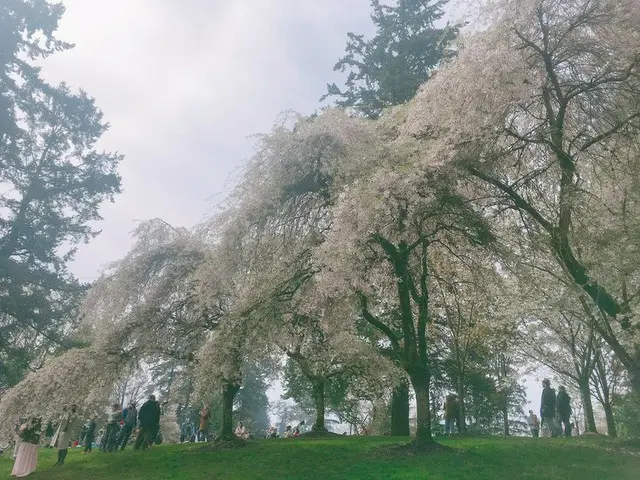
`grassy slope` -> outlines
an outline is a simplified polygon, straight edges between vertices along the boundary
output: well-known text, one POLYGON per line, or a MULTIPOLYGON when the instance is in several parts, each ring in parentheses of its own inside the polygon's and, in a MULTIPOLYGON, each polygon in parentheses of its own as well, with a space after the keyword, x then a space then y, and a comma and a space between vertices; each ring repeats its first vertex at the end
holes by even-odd
MULTIPOLYGON (((29 479, 88 479, 92 480, 163 479, 323 479, 429 479, 560 479, 564 480, 609 479, 640 479, 640 450, 623 450, 615 443, 602 438, 550 439, 492 438, 447 440, 442 442, 455 448, 452 452, 438 453, 427 456, 396 455, 383 448, 400 442, 387 438, 371 438, 347 437, 329 440, 303 439, 254 441, 247 447, 235 450, 201 451, 201 445, 163 446, 144 452, 127 451, 110 454, 95 452, 87 457, 79 455, 79 450, 70 451, 65 466, 53 467, 56 451, 49 449, 39 450, 39 470, 29 479)), ((7 478, 11 468, 11 459, 4 455, 0 462, 0 478, 7 478)))

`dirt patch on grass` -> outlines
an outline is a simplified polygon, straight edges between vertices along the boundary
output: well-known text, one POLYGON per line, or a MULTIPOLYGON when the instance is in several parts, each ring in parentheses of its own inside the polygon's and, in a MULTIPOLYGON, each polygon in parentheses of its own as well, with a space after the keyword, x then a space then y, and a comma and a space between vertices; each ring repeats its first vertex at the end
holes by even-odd
POLYGON ((226 450, 242 448, 248 445, 248 441, 234 436, 235 437, 229 438, 217 438, 210 442, 209 442, 199 449, 197 450, 206 451, 211 451, 226 450))
POLYGON ((419 443, 414 440, 410 442, 398 445, 384 446, 377 449, 380 453, 385 453, 391 456, 405 456, 428 455, 455 454, 461 453, 461 450, 446 446, 434 441, 426 443, 419 443))

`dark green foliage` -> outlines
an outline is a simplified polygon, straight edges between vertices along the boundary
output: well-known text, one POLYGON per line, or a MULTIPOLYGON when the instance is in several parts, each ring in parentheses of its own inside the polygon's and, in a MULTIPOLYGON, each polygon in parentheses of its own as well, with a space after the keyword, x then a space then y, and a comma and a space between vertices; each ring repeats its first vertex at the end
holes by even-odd
POLYGON ((236 397, 237 408, 234 413, 234 419, 237 421, 242 421, 251 434, 259 437, 263 436, 270 423, 268 414, 269 406, 269 402, 266 392, 268 387, 265 378, 264 372, 255 364, 250 364, 244 369, 243 374, 242 386, 236 397))
POLYGON ((42 0, 5 0, 0 5, 0 336, 0 386, 11 385, 19 379, 25 369, 37 367, 46 354, 54 350, 74 346, 62 333, 76 314, 77 304, 85 289, 68 271, 67 265, 72 260, 78 244, 87 241, 98 233, 89 223, 100 219, 99 205, 120 191, 120 179, 115 169, 122 158, 116 154, 98 152, 94 146, 108 128, 94 102, 85 92, 73 93, 66 85, 52 86, 41 80, 38 68, 29 63, 57 51, 71 47, 53 37, 64 8, 60 5, 51 5, 42 0))
POLYGON ((634 439, 640 438, 640 395, 629 393, 619 397, 616 401, 616 405, 614 408, 614 414, 617 428, 621 438, 634 439))
MULTIPOLYGON (((304 411, 313 412, 315 408, 312 383, 304 374, 296 362, 287 358, 284 374, 284 379, 283 384, 285 391, 282 398, 289 399, 293 399, 304 411)), ((344 374, 332 376, 326 379, 324 389, 326 409, 334 412, 340 409, 346 398, 349 386, 350 373, 344 373, 344 374)))
POLYGON ((390 6, 379 0, 372 0, 371 4, 373 11, 371 17, 376 27, 376 35, 368 40, 362 35, 349 32, 344 56, 334 67, 335 71, 348 72, 344 90, 334 83, 328 85, 328 92, 321 98, 338 97, 337 105, 351 108, 367 117, 376 118, 387 107, 404 103, 413 97, 421 84, 428 80, 430 74, 439 63, 454 53, 448 48, 460 30, 460 25, 447 25, 439 28, 434 25, 442 19, 447 0, 395 0, 390 6))

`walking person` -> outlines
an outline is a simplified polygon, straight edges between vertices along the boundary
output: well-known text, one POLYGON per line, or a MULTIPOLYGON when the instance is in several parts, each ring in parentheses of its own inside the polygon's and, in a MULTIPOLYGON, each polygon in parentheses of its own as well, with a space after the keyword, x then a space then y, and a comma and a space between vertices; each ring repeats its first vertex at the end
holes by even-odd
POLYGON ((531 409, 530 411, 529 409, 529 415, 527 418, 527 422, 529 426, 532 436, 533 437, 538 439, 539 435, 540 422, 538 418, 531 409))
POLYGON ((71 435, 73 431, 77 406, 72 404, 70 408, 64 407, 63 410, 63 415, 57 430, 51 442, 51 446, 53 447, 57 446, 58 452, 57 461, 55 465, 63 465, 67 455, 71 435))
POLYGON ((556 394, 555 389, 551 388, 549 379, 545 379, 542 381, 543 389, 541 399, 541 408, 540 413, 541 423, 549 433, 550 436, 555 437, 557 436, 556 415, 556 394))
POLYGON ((559 422, 564 428, 564 437, 572 437, 572 426, 570 420, 571 412, 571 400, 564 386, 559 386, 559 390, 557 396, 557 414, 559 422))
POLYGON ((95 421, 95 417, 92 415, 89 419, 87 424, 85 433, 84 437, 85 447, 82 453, 84 455, 92 452, 92 448, 95 437, 95 433, 97 426, 95 421))
POLYGON ((138 415, 138 419, 140 427, 138 433, 134 446, 134 450, 145 449, 151 446, 157 435, 159 429, 160 413, 161 413, 159 404, 156 400, 154 395, 150 395, 148 400, 142 405, 138 415))
POLYGON ((135 402, 133 402, 126 408, 126 414, 124 418, 124 424, 123 424, 120 432, 120 436, 118 440, 118 445, 120 450, 124 450, 137 423, 138 414, 135 402))
POLYGON ((18 428, 18 434, 20 438, 20 442, 15 457, 11 475, 17 477, 26 477, 36 470, 37 462, 37 452, 41 431, 41 423, 40 419, 31 419, 21 424, 18 428))

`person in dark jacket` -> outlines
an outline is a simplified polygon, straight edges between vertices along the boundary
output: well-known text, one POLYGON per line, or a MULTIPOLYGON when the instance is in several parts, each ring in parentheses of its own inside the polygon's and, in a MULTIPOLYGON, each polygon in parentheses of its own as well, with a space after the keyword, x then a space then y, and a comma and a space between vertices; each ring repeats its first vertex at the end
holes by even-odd
MULTIPOLYGON (((449 435, 454 433, 454 425, 458 416, 459 410, 458 402, 456 397, 453 393, 446 396, 445 403, 444 402, 445 424, 445 435, 449 435)), ((459 423, 458 426, 459 429, 459 423)))
POLYGON ((95 418, 92 416, 87 424, 87 425, 84 437, 85 446, 84 450, 81 454, 86 454, 91 453, 92 449, 92 445, 95 438, 95 434, 96 426, 95 418))
POLYGON ((541 408, 540 412, 541 424, 547 428, 550 432, 552 437, 557 436, 557 428, 555 420, 556 414, 556 391, 550 386, 550 382, 547 378, 542 381, 543 389, 541 400, 541 408))
POLYGON ((572 430, 572 426, 570 421, 571 411, 571 400, 569 395, 568 395, 564 386, 559 386, 559 391, 557 395, 556 404, 557 415, 560 422, 564 428, 564 433, 565 437, 571 437, 572 430))
POLYGON ((140 427, 137 438, 134 446, 134 450, 145 449, 151 446, 157 435, 159 430, 159 424, 161 412, 160 405, 156 400, 154 395, 150 395, 148 400, 143 404, 138 414, 138 419, 140 427))
POLYGON ((126 416, 124 416, 124 423, 121 430, 119 439, 118 444, 120 450, 124 450, 135 427, 137 423, 138 415, 136 405, 133 401, 126 409, 126 416))

